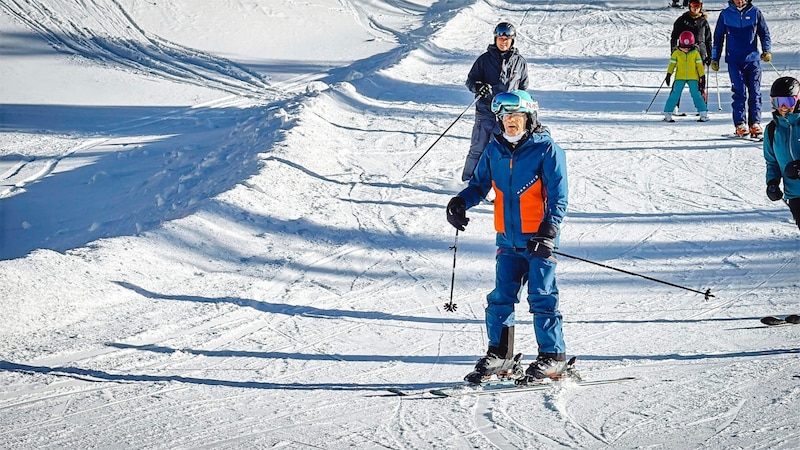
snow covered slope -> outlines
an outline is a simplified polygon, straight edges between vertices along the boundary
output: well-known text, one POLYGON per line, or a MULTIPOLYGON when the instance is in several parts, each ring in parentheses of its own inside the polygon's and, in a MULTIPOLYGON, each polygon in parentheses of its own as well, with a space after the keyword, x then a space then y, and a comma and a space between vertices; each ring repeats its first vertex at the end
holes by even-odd
MULTIPOLYGON (((272 1, 0 0, 0 438, 4 448, 800 448, 800 326, 764 327, 757 321, 762 315, 800 313, 800 234, 785 205, 767 200, 760 145, 721 137, 732 132, 727 72, 709 75, 711 122, 698 124, 691 115, 671 125, 660 121, 666 90, 655 96, 669 60, 668 35, 679 12, 657 1, 347 0, 272 1), (453 314, 442 308, 449 299, 454 231, 445 221, 444 204, 464 186, 459 179, 473 120, 468 112, 407 176, 406 171, 473 100, 463 84, 470 65, 491 41, 492 27, 504 19, 516 24, 543 121, 567 153, 571 186, 561 252, 700 291, 711 290, 714 298, 563 257, 558 270, 567 345, 585 379, 636 376, 634 382, 508 395, 429 400, 386 396, 386 388, 430 389, 460 380, 486 348, 483 308, 494 277, 491 204, 472 208, 469 228, 459 235, 453 314)), ((775 69, 765 66, 764 94, 778 74, 800 76, 800 13, 790 0, 759 0, 771 29, 775 69)), ((530 315, 521 306, 515 347, 531 360, 536 348, 530 315)), ((706 3, 707 9, 722 9, 723 1, 706 3)))

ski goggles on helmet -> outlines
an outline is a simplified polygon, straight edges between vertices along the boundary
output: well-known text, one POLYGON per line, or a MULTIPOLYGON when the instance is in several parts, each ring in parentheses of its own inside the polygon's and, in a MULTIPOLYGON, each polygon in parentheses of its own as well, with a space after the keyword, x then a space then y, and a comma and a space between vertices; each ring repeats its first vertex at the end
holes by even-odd
POLYGON ((515 29, 511 24, 507 23, 502 23, 497 25, 494 31, 495 37, 507 37, 513 39, 516 35, 515 29))
POLYGON ((491 105, 491 111, 496 115, 500 116, 513 113, 531 113, 536 114, 538 110, 538 102, 532 100, 532 102, 522 98, 515 94, 506 92, 496 95, 494 98, 491 105))
POLYGON ((793 96, 791 97, 771 97, 771 103, 774 108, 777 109, 781 107, 793 108, 797 105, 798 101, 798 96, 793 96))
POLYGON ((694 1, 693 1, 689 3, 690 7, 695 8, 701 8, 702 6, 702 2, 694 1))

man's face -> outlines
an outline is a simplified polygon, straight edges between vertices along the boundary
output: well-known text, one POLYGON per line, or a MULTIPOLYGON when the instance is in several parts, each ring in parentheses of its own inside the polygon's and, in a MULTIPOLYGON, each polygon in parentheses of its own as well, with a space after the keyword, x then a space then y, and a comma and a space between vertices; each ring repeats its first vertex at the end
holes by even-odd
POLYGON ((511 47, 513 40, 513 39, 507 36, 497 36, 495 40, 497 48, 502 52, 508 51, 511 47))
POLYGON ((747 2, 747 0, 733 0, 734 5, 738 8, 740 8, 744 6, 747 2))
POLYGON ((504 130, 509 136, 517 136, 525 131, 526 119, 526 113, 509 113, 501 116, 502 121, 504 130))

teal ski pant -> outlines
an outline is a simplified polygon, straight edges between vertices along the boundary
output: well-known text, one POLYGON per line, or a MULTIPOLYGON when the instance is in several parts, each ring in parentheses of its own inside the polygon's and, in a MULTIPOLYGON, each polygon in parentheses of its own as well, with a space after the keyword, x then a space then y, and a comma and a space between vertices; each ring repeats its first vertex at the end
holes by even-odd
POLYGON ((673 88, 667 100, 664 108, 664 112, 672 112, 680 99, 683 90, 686 85, 688 85, 695 106, 698 112, 708 111, 707 105, 699 89, 698 80, 674 80, 673 88))
POLYGON ((550 353, 565 354, 566 350, 562 330, 562 315, 558 309, 559 297, 555 276, 556 262, 554 258, 545 259, 532 256, 524 249, 499 248, 496 257, 496 282, 494 290, 487 295, 488 304, 485 311, 485 320, 490 348, 500 346, 503 328, 515 326, 515 304, 519 302, 519 295, 522 285, 527 282, 528 288, 527 298, 530 312, 534 314, 533 323, 539 353, 550 353))

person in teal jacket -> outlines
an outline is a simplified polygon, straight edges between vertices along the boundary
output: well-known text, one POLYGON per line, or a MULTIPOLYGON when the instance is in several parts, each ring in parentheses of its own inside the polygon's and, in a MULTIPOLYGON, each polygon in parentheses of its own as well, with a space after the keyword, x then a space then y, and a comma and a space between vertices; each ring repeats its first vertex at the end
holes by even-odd
POLYGON ((556 260, 553 254, 558 245, 559 230, 566 213, 568 194, 566 153, 553 141, 548 130, 538 121, 538 105, 526 91, 515 90, 494 96, 491 109, 497 116, 502 133, 493 136, 482 155, 467 187, 451 199, 447 207, 447 219, 456 229, 463 230, 469 221, 466 210, 480 203, 491 190, 495 191, 494 210, 494 224, 496 232, 496 277, 494 290, 488 294, 485 318, 489 347, 486 355, 477 362, 475 370, 465 377, 468 382, 479 383, 494 375, 501 377, 516 375, 520 378, 537 379, 559 376, 566 370, 566 350, 562 330, 562 316, 558 309, 559 295, 555 276, 556 260), (513 339, 515 319, 514 309, 519 300, 518 294, 526 281, 528 285, 527 299, 530 312, 534 314, 534 330, 538 345, 538 358, 523 374, 513 350, 513 339))
POLYGON ((700 114, 699 123, 708 121, 708 109, 699 84, 705 85, 705 69, 701 55, 695 44, 694 34, 690 31, 685 31, 680 34, 678 41, 678 48, 672 52, 666 75, 665 83, 669 86, 673 71, 675 76, 673 88, 666 102, 664 109, 664 121, 673 122, 672 113, 678 103, 684 87, 688 85, 694 104, 700 114))
POLYGON ((773 109, 773 120, 767 126, 767 131, 763 145, 763 149, 766 167, 767 197, 774 202, 785 198, 796 224, 800 228, 800 156, 800 81, 792 77, 785 76, 777 79, 773 84, 770 91, 771 102, 773 109), (783 181, 783 192, 780 188, 781 180, 783 181))

